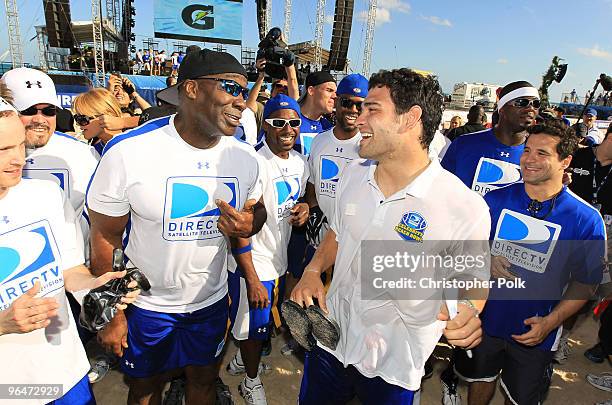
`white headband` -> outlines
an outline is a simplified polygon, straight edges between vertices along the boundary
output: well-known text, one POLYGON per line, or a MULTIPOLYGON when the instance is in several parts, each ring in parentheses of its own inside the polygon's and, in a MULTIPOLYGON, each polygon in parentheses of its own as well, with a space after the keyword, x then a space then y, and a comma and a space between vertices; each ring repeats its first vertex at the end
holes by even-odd
POLYGON ((8 111, 12 111, 16 113, 17 113, 16 109, 9 103, 4 99, 5 98, 0 97, 0 112, 8 111))
POLYGON ((535 97, 539 99, 539 94, 536 88, 532 87, 521 87, 510 92, 505 95, 498 100, 497 110, 499 111, 505 104, 514 99, 521 97, 529 97, 527 96, 535 97))

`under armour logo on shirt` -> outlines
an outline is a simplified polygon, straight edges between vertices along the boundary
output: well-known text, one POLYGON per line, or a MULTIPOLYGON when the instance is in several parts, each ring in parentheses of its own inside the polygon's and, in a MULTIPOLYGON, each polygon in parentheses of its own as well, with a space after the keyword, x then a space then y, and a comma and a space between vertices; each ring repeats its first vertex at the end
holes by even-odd
POLYGON ((128 366, 133 369, 134 367, 134 363, 128 362, 126 359, 125 361, 125 365, 128 366))
POLYGON ((26 158, 26 163, 30 164, 34 164, 34 159, 32 158, 28 158, 27 160, 26 158))
POLYGON ((315 125, 311 125, 310 129, 314 131, 315 130, 317 130, 317 126, 315 125))
POLYGON ((39 81, 37 81, 33 83, 30 81, 26 81, 27 88, 31 88, 35 85, 39 87, 37 88, 42 88, 42 83, 39 81))
POLYGON ((343 152, 343 148, 339 147, 337 147, 336 150, 336 152, 341 153, 343 152))
POLYGON ((8 224, 9 222, 8 216, 2 216, 4 217, 0 217, 0 222, 3 223, 8 224))
POLYGON ((209 169, 209 162, 199 162, 197 163, 198 169, 209 169))
POLYGON ((500 156, 503 157, 508 157, 510 156, 509 152, 500 152, 500 156))

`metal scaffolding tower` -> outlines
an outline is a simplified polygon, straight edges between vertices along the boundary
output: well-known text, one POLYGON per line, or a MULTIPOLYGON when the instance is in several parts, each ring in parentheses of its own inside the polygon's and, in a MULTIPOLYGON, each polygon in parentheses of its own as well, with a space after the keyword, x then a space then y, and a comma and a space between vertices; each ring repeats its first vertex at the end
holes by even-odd
POLYGON ((272 27, 272 2, 273 1, 269 0, 266 5, 265 12, 265 33, 267 34, 272 27))
POLYGON ((368 14, 365 46, 362 73, 365 77, 369 77, 374 35, 376 15, 377 0, 370 0, 368 14))
POLYGON ((286 44, 289 44, 289 40, 291 27, 291 16, 292 0, 285 0, 284 21, 283 34, 283 38, 286 44))
POLYGON ((16 0, 5 0, 6 18, 7 19, 8 33, 9 47, 12 59, 12 68, 23 67, 23 53, 21 43, 21 37, 20 32, 18 12, 16 0))
POLYGON ((105 87, 105 78, 104 55, 103 30, 102 29, 101 0, 92 0, 91 2, 93 35, 95 70, 95 74, 93 83, 94 87, 105 87))
POLYGON ((325 0, 318 0, 317 5, 317 16, 316 20, 315 41, 315 51, 314 60, 315 70, 321 70, 322 66, 322 51, 323 31, 325 12, 325 0))
POLYGON ((36 29, 36 35, 39 57, 39 61, 40 67, 42 71, 47 72, 48 70, 48 65, 47 61, 46 48, 45 44, 44 39, 43 27, 37 26, 36 29))
MULTIPOLYGON (((113 0, 113 19, 112 17, 113 25, 117 33, 121 33, 121 10, 120 1, 118 0, 113 0)), ((124 38, 123 37, 124 41, 129 41, 129 38, 124 38)), ((106 0, 109 1, 111 0, 106 0)))

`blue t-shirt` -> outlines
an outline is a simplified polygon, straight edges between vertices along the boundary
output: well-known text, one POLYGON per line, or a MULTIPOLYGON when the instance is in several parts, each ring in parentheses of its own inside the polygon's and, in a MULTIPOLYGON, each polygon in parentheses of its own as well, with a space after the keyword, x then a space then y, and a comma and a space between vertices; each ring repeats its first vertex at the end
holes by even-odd
POLYGON ((508 146, 498 141, 491 129, 478 132, 464 135, 457 138, 450 145, 441 163, 444 168, 454 174, 468 187, 484 196, 488 192, 503 187, 521 180, 519 161, 525 145, 508 146))
MULTIPOLYGON (((497 285, 489 290, 489 298, 481 317, 484 331, 489 335, 515 342, 510 335, 522 335, 532 328, 524 324, 524 320, 536 316, 544 317, 550 313, 559 302, 567 285, 572 281, 593 285, 599 284, 604 270, 603 259, 605 252, 605 234, 604 223, 598 211, 565 187, 557 197, 542 203, 537 212, 533 213, 535 207, 532 202, 532 214, 528 208, 532 201, 525 191, 524 184, 518 183, 499 190, 492 191, 484 197, 490 209, 491 219, 491 255, 506 257, 513 266, 508 270, 524 281, 524 288, 509 288, 497 285)), ((558 329, 554 329, 537 347, 543 350, 551 350, 558 338, 558 329)))
POLYGON ((300 113, 300 117, 302 121, 300 128, 300 134, 295 143, 293 149, 307 157, 310 153, 312 141, 316 135, 331 128, 332 124, 327 119, 323 118, 319 120, 311 120, 300 113))

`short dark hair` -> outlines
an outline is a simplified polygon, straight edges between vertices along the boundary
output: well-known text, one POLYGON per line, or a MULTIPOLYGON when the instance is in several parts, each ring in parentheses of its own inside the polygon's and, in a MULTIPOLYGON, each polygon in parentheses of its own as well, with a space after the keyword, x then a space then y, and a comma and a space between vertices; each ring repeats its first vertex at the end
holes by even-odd
POLYGON ((420 106, 422 110, 421 120, 423 125, 423 133, 419 140, 424 149, 427 149, 432 141, 441 121, 442 115, 443 100, 442 91, 439 82, 435 77, 428 75, 423 75, 407 68, 389 70, 382 70, 372 75, 369 81, 369 89, 380 87, 385 87, 389 88, 391 98, 394 105, 396 114, 402 114, 408 111, 412 107, 416 105, 420 106))
POLYGON ((546 119, 543 123, 531 126, 527 130, 530 135, 543 133, 560 139, 556 147, 557 152, 559 155, 560 159, 564 159, 574 153, 578 147, 579 140, 575 132, 572 128, 568 127, 559 119, 546 119))

